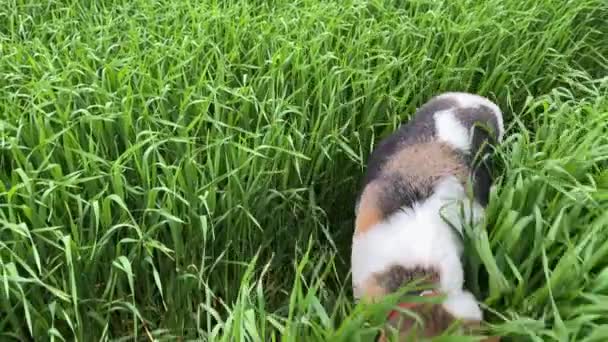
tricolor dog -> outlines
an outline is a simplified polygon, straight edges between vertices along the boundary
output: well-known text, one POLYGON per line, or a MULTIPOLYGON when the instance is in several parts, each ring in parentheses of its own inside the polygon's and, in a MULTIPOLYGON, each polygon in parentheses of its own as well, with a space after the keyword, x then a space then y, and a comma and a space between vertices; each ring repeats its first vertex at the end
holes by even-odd
POLYGON ((421 327, 409 316, 392 312, 387 320, 405 337, 416 327, 419 337, 432 337, 440 334, 456 320, 475 325, 483 321, 482 312, 475 297, 464 288, 464 273, 461 259, 463 251, 461 239, 464 218, 473 221, 482 219, 492 183, 488 166, 484 159, 492 145, 502 140, 504 130, 502 114, 497 105, 484 97, 466 93, 451 92, 436 96, 419 108, 410 122, 401 126, 397 131, 379 143, 370 156, 362 190, 357 201, 355 230, 352 243, 352 276, 354 296, 358 299, 374 300, 396 291, 413 280, 424 279, 435 287, 434 293, 446 298, 439 305, 403 305, 419 315, 424 323, 421 327))

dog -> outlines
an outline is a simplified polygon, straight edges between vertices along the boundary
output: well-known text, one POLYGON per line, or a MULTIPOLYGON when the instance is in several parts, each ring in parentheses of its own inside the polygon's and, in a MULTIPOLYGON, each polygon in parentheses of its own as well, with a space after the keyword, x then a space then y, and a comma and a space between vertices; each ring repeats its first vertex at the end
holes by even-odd
MULTIPOLYGON (((356 202, 351 261, 353 294, 356 300, 377 300, 396 291, 414 280, 423 280, 435 289, 417 294, 425 296, 440 295, 445 299, 438 304, 401 303, 401 307, 418 314, 424 324, 407 315, 392 311, 387 320, 403 338, 415 330, 423 337, 439 336, 456 320, 473 329, 480 326, 483 316, 476 298, 464 288, 463 251, 463 218, 474 224, 482 219, 488 202, 492 180, 487 157, 493 146, 502 141, 504 133, 503 117, 500 108, 487 98, 474 94, 459 92, 449 92, 435 96, 417 110, 412 119, 378 144, 369 157, 362 188, 356 202)), ((384 332, 380 339, 387 338, 384 332)))

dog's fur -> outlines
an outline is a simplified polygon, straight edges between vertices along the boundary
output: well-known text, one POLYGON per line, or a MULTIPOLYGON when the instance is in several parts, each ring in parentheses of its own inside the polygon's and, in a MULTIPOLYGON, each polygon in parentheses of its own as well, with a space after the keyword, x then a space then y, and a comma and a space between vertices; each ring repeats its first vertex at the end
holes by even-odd
MULTIPOLYGON (((428 282, 435 284, 446 299, 441 305, 433 306, 422 315, 428 326, 423 329, 425 337, 437 335, 456 319, 475 324, 482 321, 482 313, 475 298, 463 288, 464 274, 461 259, 463 249, 459 234, 462 234, 461 212, 465 214, 463 218, 475 221, 482 218, 492 182, 487 164, 484 159, 491 145, 501 141, 504 133, 502 114, 497 105, 483 97, 466 93, 445 93, 433 98, 419 109, 412 120, 380 143, 370 156, 362 191, 357 201, 355 230, 352 249, 352 270, 354 294, 356 298, 376 299, 393 292, 418 277, 425 277, 428 282), (473 196, 467 196, 466 188, 472 186, 473 196)), ((413 326, 413 320, 407 321, 399 328, 406 334, 413 326)))

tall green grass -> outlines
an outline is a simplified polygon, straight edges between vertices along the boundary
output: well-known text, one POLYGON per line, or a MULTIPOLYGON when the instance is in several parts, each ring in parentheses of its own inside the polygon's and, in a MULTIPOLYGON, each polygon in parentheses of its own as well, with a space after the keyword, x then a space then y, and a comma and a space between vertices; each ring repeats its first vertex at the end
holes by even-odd
POLYGON ((450 89, 476 92, 496 100, 504 110, 509 131, 496 156, 498 182, 483 226, 469 228, 469 283, 486 305, 494 330, 518 340, 604 341, 608 334, 608 145, 607 136, 608 104, 608 6, 601 0, 327 1, 122 1, 52 1, 5 0, 0 2, 0 337, 11 340, 173 340, 177 338, 212 340, 357 340, 373 337, 389 304, 368 308, 353 305, 348 270, 354 199, 368 154, 377 140, 392 131, 431 96, 450 89))

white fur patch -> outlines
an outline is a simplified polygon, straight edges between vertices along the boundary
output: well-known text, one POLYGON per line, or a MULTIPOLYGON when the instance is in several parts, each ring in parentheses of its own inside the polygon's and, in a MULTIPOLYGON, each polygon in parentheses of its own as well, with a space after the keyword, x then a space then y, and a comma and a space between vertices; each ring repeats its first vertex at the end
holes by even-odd
MULTIPOLYGON (((446 177, 436 188, 434 194, 425 201, 416 205, 412 208, 404 208, 384 221, 353 238, 352 255, 352 275, 354 294, 356 298, 360 298, 363 294, 360 287, 372 274, 385 271, 388 266, 399 265, 410 268, 415 266, 434 267, 439 271, 440 279, 440 290, 449 296, 462 294, 464 278, 463 268, 460 258, 462 251, 462 245, 456 232, 442 218, 439 213, 442 208, 446 215, 454 219, 460 214, 460 206, 449 203, 457 204, 452 200, 459 200, 465 203, 465 208, 470 207, 463 187, 455 177, 446 177)), ((481 217, 483 212, 472 212, 473 217, 481 217)), ((462 230, 457 220, 455 228, 462 230)), ((479 209, 480 205, 472 207, 479 209)))
POLYGON ((498 125, 498 141, 501 142, 504 134, 504 125, 502 113, 499 107, 495 103, 484 97, 475 94, 460 92, 449 92, 441 94, 437 98, 449 98, 457 101, 461 107, 477 107, 483 105, 489 107, 493 112, 496 117, 498 125))
POLYGON ((484 209, 476 200, 472 201, 467 197, 466 192, 461 183, 454 178, 450 178, 442 182, 436 189, 435 195, 441 197, 443 204, 439 211, 440 216, 457 230, 459 234, 463 235, 463 223, 469 223, 474 224, 479 222, 485 214, 484 209))
POLYGON ((456 317, 461 319, 475 321, 481 321, 483 318, 483 314, 474 296, 470 292, 466 291, 459 291, 461 292, 451 294, 447 296, 446 300, 442 303, 443 307, 451 314, 456 317))
POLYGON ((447 110, 436 112, 434 116, 438 139, 448 144, 457 149, 467 152, 470 150, 471 144, 469 131, 467 129, 462 123, 457 120, 453 111, 447 110))

